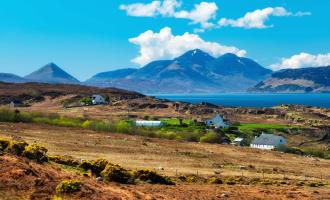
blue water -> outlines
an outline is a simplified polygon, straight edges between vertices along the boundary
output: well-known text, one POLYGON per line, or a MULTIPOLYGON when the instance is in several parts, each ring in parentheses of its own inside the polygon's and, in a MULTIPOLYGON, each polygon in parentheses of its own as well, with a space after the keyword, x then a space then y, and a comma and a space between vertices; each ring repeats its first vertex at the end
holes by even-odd
POLYGON ((249 107, 270 107, 283 104, 293 104, 313 106, 321 107, 330 108, 330 93, 318 94, 311 93, 307 94, 249 94, 245 93, 241 94, 231 94, 225 93, 227 94, 150 94, 150 96, 154 96, 158 98, 171 100, 174 101, 181 101, 193 103, 208 102, 213 104, 226 106, 249 107))

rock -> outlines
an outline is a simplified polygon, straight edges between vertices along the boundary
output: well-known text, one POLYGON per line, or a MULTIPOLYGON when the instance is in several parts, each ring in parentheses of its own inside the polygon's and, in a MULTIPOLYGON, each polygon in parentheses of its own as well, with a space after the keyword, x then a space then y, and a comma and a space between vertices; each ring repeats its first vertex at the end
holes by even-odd
POLYGON ((221 196, 222 197, 228 197, 230 196, 226 193, 222 193, 221 196))
POLYGON ((97 177, 96 180, 98 182, 103 182, 103 178, 101 177, 97 177))

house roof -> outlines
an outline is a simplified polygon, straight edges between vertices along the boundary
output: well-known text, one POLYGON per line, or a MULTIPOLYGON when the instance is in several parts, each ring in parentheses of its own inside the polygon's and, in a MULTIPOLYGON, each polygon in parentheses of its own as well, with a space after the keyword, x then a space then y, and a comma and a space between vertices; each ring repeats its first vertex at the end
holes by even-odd
POLYGON ((263 133, 258 137, 257 137, 253 140, 251 144, 262 145, 274 145, 274 146, 282 143, 282 145, 285 141, 285 140, 282 136, 278 136, 273 134, 267 134, 263 133))
POLYGON ((235 137, 234 142, 240 142, 244 140, 244 138, 238 138, 240 137, 236 138, 235 137))

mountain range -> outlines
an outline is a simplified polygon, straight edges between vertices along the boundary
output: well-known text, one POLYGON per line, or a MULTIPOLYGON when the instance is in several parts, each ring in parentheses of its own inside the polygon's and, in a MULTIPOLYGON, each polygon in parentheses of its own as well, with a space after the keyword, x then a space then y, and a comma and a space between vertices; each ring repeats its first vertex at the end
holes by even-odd
POLYGON ((54 63, 50 63, 34 72, 24 77, 20 77, 13 74, 0 73, 0 81, 7 82, 33 82, 56 83, 83 84, 101 87, 114 87, 146 93, 200 93, 233 92, 244 92, 248 91, 257 92, 328 92, 330 85, 329 81, 330 67, 291 69, 274 72, 263 67, 253 60, 228 53, 216 58, 198 49, 187 52, 180 56, 171 60, 162 60, 154 61, 141 68, 128 68, 99 73, 84 82, 81 82, 63 70, 54 63))
POLYGON ((242 58, 232 54, 225 54, 219 58, 215 58, 204 52, 198 49, 187 52, 180 56, 172 60, 162 60, 152 62, 137 70, 133 70, 125 69, 124 71, 106 72, 101 74, 108 74, 107 78, 98 74, 90 79, 87 84, 95 86, 110 87, 115 87, 147 93, 195 93, 218 92, 242 92, 269 76, 273 72, 261 66, 252 60, 247 58, 242 58), (122 76, 113 76, 118 74, 122 76))
POLYGON ((267 79, 261 82, 254 87, 249 90, 253 92, 282 93, 290 93, 295 92, 299 93, 312 92, 319 92, 317 93, 326 92, 330 92, 330 66, 323 67, 315 67, 296 69, 288 69, 279 71, 274 73, 267 79))

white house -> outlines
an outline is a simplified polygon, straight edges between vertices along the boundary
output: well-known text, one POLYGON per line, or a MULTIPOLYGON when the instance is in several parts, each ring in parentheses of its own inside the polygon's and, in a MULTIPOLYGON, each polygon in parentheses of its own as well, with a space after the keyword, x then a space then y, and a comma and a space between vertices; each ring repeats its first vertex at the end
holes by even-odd
POLYGON ((104 100, 106 99, 104 98, 100 95, 92 95, 92 104, 94 105, 99 104, 103 104, 107 101, 104 100))
POLYGON ((229 127, 229 125, 225 123, 222 117, 218 114, 214 117, 214 118, 206 120, 205 122, 206 126, 214 126, 216 128, 225 128, 229 127))
POLYGON ((270 150, 275 148, 281 145, 285 145, 286 144, 286 140, 281 136, 279 136, 272 134, 268 134, 262 133, 259 137, 255 137, 253 141, 251 142, 250 147, 253 148, 263 149, 270 150))
POLYGON ((159 127, 163 125, 164 124, 160 121, 151 121, 141 120, 137 120, 135 123, 136 126, 152 127, 159 127))

